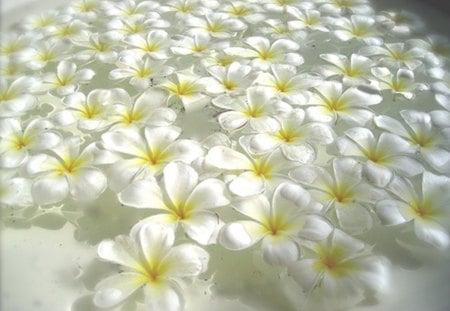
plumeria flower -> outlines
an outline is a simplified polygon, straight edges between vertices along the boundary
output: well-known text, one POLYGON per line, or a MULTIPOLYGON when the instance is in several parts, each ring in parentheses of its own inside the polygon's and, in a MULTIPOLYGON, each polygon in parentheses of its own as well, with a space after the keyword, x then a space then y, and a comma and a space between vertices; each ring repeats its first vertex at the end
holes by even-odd
POLYGON ((210 52, 207 57, 206 57, 201 60, 201 64, 206 68, 213 66, 227 67, 233 63, 234 62, 238 62, 244 65, 247 65, 250 61, 242 60, 237 56, 229 55, 225 53, 222 51, 210 51, 210 52))
POLYGON ((10 57, 15 57, 19 55, 23 50, 30 46, 30 42, 34 42, 33 37, 29 35, 21 34, 16 34, 12 33, 10 34, 2 34, 0 45, 0 56, 3 57, 3 56, 10 57))
POLYGON ((265 195, 259 195, 233 202, 233 208, 251 219, 231 222, 225 225, 221 230, 219 237, 220 244, 230 250, 240 250, 248 248, 261 241, 263 257, 266 262, 273 265, 286 265, 299 260, 301 255, 300 246, 304 240, 323 240, 331 233, 332 227, 325 219, 315 214, 321 211, 322 206, 312 200, 308 192, 300 186, 289 183, 282 183, 276 188, 271 203, 265 195))
POLYGON ((133 15, 125 19, 123 18, 119 18, 111 20, 107 25, 108 32, 105 32, 114 37, 123 38, 123 39, 130 35, 139 34, 145 34, 152 30, 156 28, 167 28, 170 24, 166 20, 162 19, 158 13, 154 12, 149 12, 146 16, 140 15, 133 15))
POLYGON ((350 57, 340 54, 331 53, 329 54, 321 54, 320 57, 331 65, 325 65, 320 67, 319 70, 322 75, 327 78, 342 77, 342 83, 346 86, 355 86, 363 84, 368 84, 371 77, 371 69, 374 65, 374 62, 370 59, 364 56, 357 54, 351 54, 350 57))
POLYGON ((369 129, 357 127, 347 130, 344 137, 337 138, 336 145, 338 150, 341 155, 353 157, 364 164, 363 173, 368 180, 377 187, 385 187, 392 179, 395 175, 394 173, 404 176, 410 177, 420 174, 423 170, 422 165, 413 158, 414 152, 411 148, 409 143, 399 136, 389 133, 383 132, 377 138, 369 129))
POLYGON ((332 143, 334 134, 332 129, 327 125, 322 123, 314 122, 305 119, 305 115, 304 110, 296 109, 285 117, 276 119, 280 122, 280 128, 274 131, 251 135, 248 143, 250 152, 257 154, 263 154, 271 151, 277 148, 280 148, 284 156, 291 161, 296 161, 302 163, 310 163, 316 158, 316 152, 314 146, 318 144, 326 145, 332 143))
POLYGON ((320 5, 319 10, 325 13, 335 15, 345 15, 350 13, 364 15, 372 15, 373 11, 368 0, 319 0, 320 5))
POLYGON ((65 96, 73 93, 77 91, 79 84, 89 83, 95 75, 94 71, 90 69, 83 69, 77 70, 78 68, 76 64, 69 61, 63 60, 58 65, 55 73, 49 73, 45 74, 42 78, 42 83, 39 87, 39 90, 44 92, 49 91, 53 91, 57 94, 61 96, 65 96))
POLYGON ((261 27, 259 31, 272 39, 290 39, 294 41, 303 41, 307 37, 307 33, 301 30, 290 29, 287 23, 283 21, 276 19, 268 19, 264 21, 264 27, 261 27))
POLYGON ((288 266, 288 273, 303 289, 307 293, 318 293, 323 305, 323 310, 327 310, 338 306, 346 309, 364 299, 364 295, 372 295, 378 293, 384 293, 388 290, 389 278, 388 261, 383 257, 369 254, 371 247, 337 229, 324 241, 313 243, 308 247, 310 253, 299 261, 292 263, 288 266))
POLYGON ((210 101, 210 97, 204 94, 208 80, 205 78, 197 76, 190 71, 186 71, 182 72, 177 72, 160 84, 158 86, 168 91, 169 93, 169 105, 174 105, 181 103, 186 111, 189 112, 199 110, 206 106, 210 101))
POLYGON ((298 73, 295 66, 284 64, 274 64, 270 66, 271 73, 263 72, 259 74, 255 82, 257 84, 269 89, 272 94, 277 96, 293 105, 303 105, 307 103, 309 97, 306 90, 321 83, 320 80, 310 75, 302 73, 298 73))
POLYGON ((56 39, 61 40, 71 40, 76 38, 80 36, 87 36, 87 30, 90 26, 88 24, 78 19, 68 21, 67 23, 58 24, 52 27, 47 30, 49 36, 56 39))
MULTIPOLYGON (((158 3, 151 1, 139 1, 137 2, 133 0, 123 0, 125 1, 118 2, 106 1, 102 2, 103 13, 107 16, 111 17, 128 18, 131 16, 144 16, 144 15, 148 16, 148 14, 154 12, 157 7, 158 7, 158 3)), ((152 13, 150 16, 153 17, 152 13)))
POLYGON ((33 70, 39 70, 44 68, 50 63, 56 62, 62 60, 67 54, 70 50, 70 46, 64 43, 60 40, 47 40, 49 41, 40 42, 33 45, 33 46, 26 49, 20 53, 19 60, 26 63, 26 66, 33 70))
POLYGON ((378 24, 382 25, 382 27, 393 33, 397 35, 401 35, 405 36, 422 31, 425 27, 425 25, 421 18, 415 14, 407 11, 403 11, 398 12, 392 11, 385 11, 381 12, 381 14, 376 16, 376 20, 378 24))
POLYGON ((101 6, 99 0, 79 0, 75 1, 68 6, 65 11, 70 15, 76 18, 89 22, 91 22, 98 18, 97 12, 100 10, 101 6))
POLYGON ((287 11, 292 7, 295 6, 299 6, 299 5, 306 9, 310 9, 311 7, 311 3, 307 2, 303 2, 299 3, 298 1, 294 0, 266 0, 264 1, 263 1, 265 9, 270 12, 283 13, 287 11))
POLYGON ((106 189, 107 181, 105 176, 96 166, 96 149, 94 144, 90 144, 82 150, 80 150, 81 138, 77 137, 71 137, 63 140, 56 146, 51 149, 52 155, 42 154, 37 155, 30 158, 27 164, 27 170, 28 174, 37 176, 33 182, 31 192, 35 203, 41 205, 57 203, 63 200, 69 196, 75 200, 82 201, 91 201, 96 199, 106 189))
POLYGON ((36 152, 49 149, 58 144, 61 139, 61 135, 58 133, 50 130, 48 130, 54 126, 47 120, 35 119, 31 120, 23 129, 19 119, 4 119, 0 120, 0 167, 7 168, 14 168, 23 165, 28 159, 28 151, 36 152))
POLYGON ((86 37, 80 37, 71 41, 83 50, 76 53, 75 58, 86 62, 93 59, 97 60, 103 63, 113 63, 116 61, 118 54, 115 50, 115 47, 120 38, 115 37, 110 33, 100 34, 102 33, 91 33, 86 37))
POLYGON ((382 200, 377 203, 377 214, 383 223, 387 225, 396 225, 411 221, 413 221, 415 234, 420 239, 439 248, 447 248, 450 244, 450 236, 448 229, 450 226, 450 214, 448 208, 448 203, 450 200, 450 177, 435 175, 429 172, 424 172, 422 178, 421 188, 414 187, 412 183, 406 179, 398 177, 393 180, 386 189, 394 196, 393 199, 388 199, 382 200))
POLYGON ((211 13, 213 9, 217 9, 219 5, 218 1, 213 1, 207 0, 209 1, 197 0, 169 0, 160 7, 161 12, 171 12, 175 13, 175 17, 178 19, 185 20, 191 16, 196 15, 200 16, 211 13))
POLYGON ((205 14, 204 18, 200 18, 192 16, 188 16, 185 21, 186 25, 189 29, 188 34, 192 35, 198 33, 208 33, 211 37, 224 39, 231 38, 235 36, 237 32, 245 30, 248 26, 240 20, 234 18, 230 18, 228 14, 222 13, 211 13, 209 14, 205 14))
POLYGON ((275 98, 267 88, 261 87, 249 87, 246 92, 246 100, 238 98, 239 99, 232 98, 227 95, 224 95, 214 98, 212 102, 214 106, 228 110, 218 115, 218 121, 222 128, 230 132, 241 129, 248 125, 253 129, 259 131, 270 130, 278 127, 278 123, 274 118, 275 115, 287 112, 292 109, 290 105, 275 98))
POLYGON ((63 99, 65 105, 62 110, 57 112, 53 115, 53 119, 60 125, 66 126, 77 122, 77 127, 82 131, 101 131, 111 124, 107 118, 112 114, 111 97, 109 90, 95 89, 88 94, 87 96, 81 92, 77 92, 68 96, 63 99))
POLYGON ((25 30, 30 31, 46 33, 49 29, 54 27, 59 24, 66 23, 73 18, 70 15, 64 14, 55 10, 48 10, 50 11, 43 12, 38 14, 26 16, 21 23, 21 27, 25 30))
POLYGON ((167 93, 157 88, 151 88, 133 100, 124 89, 115 89, 111 90, 109 101, 105 103, 107 110, 109 103, 114 103, 112 114, 108 116, 109 123, 113 123, 113 128, 126 128, 128 127, 141 128, 145 126, 167 126, 173 124, 177 116, 174 110, 167 107, 167 93))
POLYGON ((161 213, 148 217, 137 224, 132 230, 136 230, 147 223, 161 223, 175 229, 179 223, 190 238, 203 245, 209 244, 213 242, 216 231, 220 222, 217 215, 213 210, 219 207, 228 205, 229 201, 226 195, 226 186, 222 181, 213 178, 209 178, 199 182, 199 177, 197 172, 193 168, 186 164, 178 162, 172 162, 165 167, 163 172, 164 182, 164 190, 153 180, 139 180, 132 183, 123 190, 119 195, 119 201, 123 204, 137 208, 147 208, 163 211, 161 213))
POLYGON ((130 236, 119 236, 112 240, 103 240, 98 247, 98 256, 103 260, 120 265, 123 272, 113 275, 99 282, 96 286, 96 292, 93 300, 95 305, 102 308, 110 308, 119 305, 137 291, 143 291, 145 310, 158 310, 183 311, 185 303, 180 286, 183 279, 196 277, 207 270, 209 255, 205 250, 193 244, 187 243, 174 246, 175 239, 173 231, 160 225, 148 225, 130 236))
POLYGON ((174 40, 173 46, 170 49, 174 55, 183 55, 181 56, 190 55, 202 58, 210 54, 211 50, 221 50, 229 46, 229 42, 225 41, 219 42, 211 42, 211 36, 207 33, 197 33, 192 35, 192 37, 184 36, 180 36, 179 40, 174 40))
POLYGON ((375 21, 372 17, 368 16, 358 15, 351 15, 350 18, 336 18, 333 22, 329 22, 334 25, 336 30, 332 31, 338 39, 344 41, 348 41, 352 39, 362 40, 366 45, 381 45, 383 42, 378 31, 376 29, 375 25, 375 21))
POLYGON ((252 59, 251 64, 255 69, 266 71, 269 69, 271 64, 278 63, 286 63, 292 65, 297 66, 303 63, 303 57, 297 53, 290 53, 299 49, 299 45, 293 41, 286 39, 278 39, 271 44, 267 38, 261 37, 248 37, 243 41, 251 48, 233 47, 225 49, 225 53, 235 56, 252 59))
POLYGON ((209 94, 217 95, 221 94, 226 93, 231 96, 239 95, 245 92, 245 91, 252 83, 254 79, 254 75, 252 74, 250 66, 244 66, 237 62, 233 62, 230 66, 226 67, 216 66, 212 66, 206 69, 211 74, 212 78, 209 78, 207 83, 206 90, 209 94))
POLYGON ((410 143, 411 148, 420 154, 429 165, 441 172, 448 172, 450 161, 450 152, 448 149, 448 145, 449 137, 439 129, 433 126, 430 114, 423 112, 412 110, 403 110, 399 112, 406 125, 405 127, 400 121, 388 116, 378 116, 374 118, 375 124, 380 128, 402 137, 410 143))
POLYGON ((289 20, 288 25, 289 29, 294 30, 301 30, 305 29, 307 30, 314 31, 329 32, 327 25, 327 20, 321 16, 320 11, 312 9, 300 10, 297 8, 292 6, 287 9, 287 12, 295 18, 295 20, 289 20))
POLYGON ((423 56, 426 63, 432 66, 437 67, 443 67, 446 63, 447 65, 450 58, 450 41, 448 37, 440 35, 435 35, 431 34, 426 36, 425 40, 419 39, 411 39, 412 45, 420 48, 425 51, 423 56))
MULTIPOLYGON (((449 131, 450 125, 450 95, 448 96, 441 94, 437 94, 436 93, 435 98, 438 104, 444 108, 446 110, 434 110, 430 112, 431 119, 434 125, 444 129, 444 131, 449 131)), ((450 134, 446 136, 450 137, 450 134)))
POLYGON ((31 206, 33 204, 33 200, 31 194, 31 180, 21 177, 16 177, 16 170, 0 170, 0 206, 2 207, 9 206, 15 209, 20 208, 31 206))
POLYGON ((257 4, 240 1, 234 1, 225 4, 222 8, 222 12, 229 14, 231 18, 235 18, 242 19, 247 23, 252 24, 256 24, 262 21, 266 18, 261 9, 257 4))
POLYGON ((446 70, 440 67, 435 67, 428 70, 430 77, 437 80, 432 84, 431 89, 436 93, 441 95, 450 96, 450 73, 446 70))
POLYGON ((340 118, 344 120, 363 125, 373 118, 374 114, 369 107, 380 103, 383 98, 378 94, 374 93, 371 89, 359 87, 353 87, 343 90, 342 84, 335 82, 325 82, 320 85, 315 87, 315 92, 310 98, 307 104, 309 106, 306 110, 308 116, 312 121, 326 122, 330 123, 335 122, 340 118))
POLYGON ((109 72, 109 79, 116 80, 129 79, 129 83, 138 90, 143 90, 148 88, 151 84, 151 79, 158 77, 165 76, 173 72, 173 68, 165 65, 166 60, 155 60, 147 56, 140 58, 134 55, 121 58, 116 64, 119 67, 109 72))
POLYGON ((0 76, 0 113, 1 117, 11 117, 18 116, 22 115, 34 107, 36 103, 36 98, 29 92, 38 85, 35 79, 23 76, 15 80, 10 83, 4 78, 0 76))
POLYGON ((6 57, 0 57, 0 76, 5 78, 9 80, 13 80, 21 77, 29 71, 27 67, 25 65, 19 58, 19 57, 10 58, 6 57))
POLYGON ((421 48, 415 47, 410 48, 409 45, 412 44, 408 41, 404 43, 403 42, 395 43, 386 43, 382 46, 370 46, 364 47, 360 49, 360 54, 371 57, 375 56, 382 65, 392 68, 399 68, 405 66, 411 70, 414 70, 419 67, 423 62, 419 59, 423 57, 424 52, 421 48))
POLYGON ((124 42, 128 44, 129 47, 121 52, 122 56, 134 55, 142 58, 147 55, 156 60, 169 59, 168 50, 171 44, 169 37, 166 31, 157 29, 148 32, 145 36, 138 34, 133 34, 124 38, 124 42))
POLYGON ((372 75, 376 77, 376 80, 373 81, 374 85, 381 90, 390 90, 395 95, 399 94, 408 99, 413 99, 415 95, 415 91, 419 91, 426 90, 427 86, 423 84, 415 82, 414 72, 408 69, 402 68, 398 69, 394 76, 388 68, 382 67, 371 68, 372 75))
POLYGON ((373 226, 373 220, 369 209, 377 200, 385 195, 384 191, 374 188, 363 181, 362 170, 362 166, 355 160, 351 158, 335 158, 332 162, 332 173, 330 174, 326 169, 316 166, 301 166, 290 172, 289 176, 310 191, 310 192, 315 199, 326 207, 325 212, 333 210, 337 218, 337 222, 342 229, 353 234, 358 234, 368 231, 373 226))
POLYGON ((219 145, 211 148, 206 155, 205 162, 207 166, 219 169, 227 173, 232 174, 228 179, 232 179, 228 185, 230 191, 234 194, 240 197, 247 197, 261 193, 266 190, 273 190, 280 180, 285 180, 287 171, 293 167, 298 166, 299 162, 288 161, 280 151, 276 150, 264 156, 252 156, 235 150, 229 147, 219 145))
POLYGON ((109 186, 113 191, 119 192, 134 180, 160 175, 166 165, 172 161, 181 161, 189 164, 195 159, 203 155, 203 150, 199 143, 195 141, 186 139, 179 139, 181 132, 180 128, 173 126, 151 128, 145 127, 142 132, 134 128, 122 129, 102 134, 102 145, 104 149, 114 152, 123 157, 123 159, 117 161, 110 166, 108 173, 109 179, 108 178, 109 186))

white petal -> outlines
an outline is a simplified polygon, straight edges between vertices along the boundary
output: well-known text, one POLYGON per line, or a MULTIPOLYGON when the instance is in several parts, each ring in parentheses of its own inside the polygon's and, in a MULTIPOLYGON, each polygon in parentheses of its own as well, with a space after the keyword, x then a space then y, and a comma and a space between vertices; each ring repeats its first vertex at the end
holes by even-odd
POLYGON ((169 273, 175 277, 189 277, 196 276, 206 271, 208 266, 209 258, 209 254, 205 250, 198 246, 193 244, 183 244, 174 247, 170 250, 164 260, 175 263, 176 267, 169 273))
POLYGON ((186 234, 192 239, 201 245, 205 245, 210 244, 212 238, 217 228, 220 223, 218 215, 207 211, 200 211, 195 213, 186 219, 182 220, 182 225, 184 229, 186 234))
POLYGON ((263 178, 256 175, 252 172, 244 172, 237 177, 233 179, 229 185, 229 188, 232 193, 241 197, 245 197, 253 195, 263 192, 265 183, 263 178))
POLYGON ((56 203, 61 201, 66 198, 69 193, 69 185, 64 175, 60 176, 52 177, 43 177, 38 179, 33 183, 31 192, 33 199, 36 204, 42 205, 56 203))
POLYGON ((131 183, 133 179, 137 177, 137 175, 140 170, 142 166, 134 159, 128 160, 120 160, 111 165, 108 171, 108 180, 109 186, 113 191, 118 192, 131 183))
POLYGON ((253 164, 245 155, 230 148, 222 146, 215 146, 209 150, 205 160, 207 164, 221 169, 230 170, 248 170, 253 168, 253 164))
POLYGON ((170 199, 175 206, 181 203, 186 201, 191 193, 198 182, 198 175, 195 170, 191 167, 183 163, 171 162, 164 169, 164 181, 165 189, 170 199))
POLYGON ((420 222, 417 220, 415 220, 414 225, 414 229, 416 236, 426 242, 431 244, 438 248, 445 249, 450 245, 450 236, 447 230, 446 231, 443 227, 436 223, 430 223, 420 222))
POLYGON ((274 241, 268 242, 267 236, 263 241, 263 247, 262 245, 263 253, 263 257, 266 262, 273 265, 287 265, 298 260, 300 256, 300 250, 298 246, 295 242, 291 241, 274 241))
POLYGON ((403 202, 387 199, 377 202, 376 208, 376 212, 378 217, 384 225, 395 225, 403 223, 407 220, 398 210, 398 206, 403 205, 404 210, 410 208, 403 202))
POLYGON ((190 164, 194 160, 200 158, 204 153, 203 149, 199 143, 192 140, 182 139, 176 141, 168 146, 166 150, 164 150, 164 155, 167 156, 166 161, 181 161, 190 164))
POLYGON ((385 187, 391 180, 393 176, 393 173, 391 169, 387 167, 378 164, 371 161, 368 161, 364 167, 363 173, 366 178, 368 179, 368 181, 377 187, 385 187))
POLYGON ((226 186, 221 180, 215 179, 210 178, 203 181, 198 184, 194 189, 187 200, 186 205, 189 206, 194 206, 198 210, 208 208, 213 208, 227 205, 230 203, 226 195, 226 186))
POLYGON ((106 188, 107 180, 104 174, 99 170, 95 168, 80 168, 77 172, 68 176, 70 187, 70 192, 75 200, 86 201, 90 201, 96 199, 106 188))
POLYGON ((174 283, 170 284, 170 285, 163 288, 154 288, 150 286, 144 287, 146 311, 158 311, 162 310, 167 311, 180 311, 184 310, 185 302, 180 289, 174 283))
POLYGON ((311 259, 305 259, 298 262, 292 263, 288 266, 288 270, 289 274, 302 288, 306 293, 313 289, 314 286, 317 285, 319 274, 314 267, 315 261, 311 259))
POLYGON ((309 240, 322 240, 328 237, 331 232, 332 232, 333 228, 328 221, 321 217, 317 215, 309 215, 304 217, 306 221, 302 229, 299 233, 299 237, 309 240))
POLYGON ((156 182, 152 180, 137 180, 125 188, 122 192, 118 194, 118 198, 121 203, 130 206, 137 208, 146 208, 165 209, 166 206, 163 200, 162 193, 160 188, 156 182))
POLYGON ((221 113, 218 118, 218 120, 223 129, 224 129, 228 131, 233 131, 241 128, 246 125, 250 118, 241 112, 237 111, 229 111, 227 112, 221 113))
POLYGON ((138 259, 138 255, 139 251, 136 246, 134 242, 127 236, 117 236, 114 241, 112 240, 103 240, 98 246, 97 251, 98 255, 101 259, 125 266, 133 269, 137 266, 139 266, 138 259))
POLYGON ((219 237, 219 243, 224 247, 231 250, 238 250, 245 249, 252 246, 256 243, 263 237, 261 225, 255 222, 251 221, 240 221, 231 223, 224 226, 221 231, 219 237))
POLYGON ((363 207, 359 205, 355 204, 348 204, 345 206, 340 206, 340 203, 335 205, 336 210, 336 214, 340 225, 342 229, 353 234, 357 234, 368 231, 372 227, 373 221, 371 216, 369 212, 363 207), (348 205, 353 205, 349 207, 348 205))
POLYGON ((140 287, 143 285, 138 281, 140 276, 135 273, 125 272, 123 273, 117 274, 109 277, 103 280, 96 285, 96 292, 93 298, 93 301, 96 306, 102 308, 110 308, 115 306, 123 301, 127 298, 140 287))
POLYGON ((271 212, 270 204, 267 198, 263 195, 259 195, 248 198, 239 200, 233 203, 233 207, 241 213, 262 223, 265 223, 270 216, 271 212))
POLYGON ((156 223, 152 223, 148 222, 148 223, 142 225, 137 233, 139 238, 141 250, 145 257, 146 262, 151 263, 158 262, 166 255, 173 245, 175 240, 175 235, 173 230, 169 227, 156 223))
POLYGON ((383 257, 373 256, 369 256, 364 258, 358 259, 357 264, 358 268, 358 272, 355 277, 357 279, 363 284, 365 288, 377 293, 386 293, 389 288, 389 276, 388 265, 387 260, 383 257))
POLYGON ((302 144, 300 145, 283 145, 282 144, 281 149, 284 155, 288 160, 295 161, 299 162, 303 164, 308 163, 312 163, 315 159, 316 156, 315 151, 309 144, 302 144))

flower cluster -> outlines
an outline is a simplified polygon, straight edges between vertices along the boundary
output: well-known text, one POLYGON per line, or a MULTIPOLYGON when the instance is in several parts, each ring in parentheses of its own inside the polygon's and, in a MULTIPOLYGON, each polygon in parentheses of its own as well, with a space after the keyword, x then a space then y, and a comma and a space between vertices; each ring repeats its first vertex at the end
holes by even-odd
POLYGON ((207 270, 212 244, 234 251, 256 249, 267 264, 288 272, 304 291, 319 293, 323 300, 345 300, 347 308, 361 301, 367 293, 384 292, 388 283, 388 261, 372 250, 363 236, 376 225, 397 226, 408 223, 418 239, 440 249, 450 245, 450 76, 448 72, 450 43, 439 37, 418 38, 424 26, 411 15, 393 12, 375 13, 367 0, 327 0, 205 1, 201 0, 137 1, 77 0, 62 10, 30 17, 1 39, 0 58, 3 73, 0 82, 0 202, 15 209, 97 200, 101 195, 109 195, 122 204, 122 209, 144 209, 148 213, 124 234, 101 242, 98 246, 98 257, 121 266, 121 272, 98 283, 93 303, 104 308, 116 307, 142 290, 146 310, 184 310, 182 279, 196 277, 207 270))

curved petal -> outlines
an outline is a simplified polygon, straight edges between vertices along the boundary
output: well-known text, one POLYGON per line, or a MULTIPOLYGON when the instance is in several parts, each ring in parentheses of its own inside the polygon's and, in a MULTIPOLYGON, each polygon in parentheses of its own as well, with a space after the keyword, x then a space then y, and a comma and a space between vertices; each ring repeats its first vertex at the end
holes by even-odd
POLYGON ((225 225, 222 229, 219 235, 219 243, 224 247, 231 250, 240 250, 245 249, 250 247, 256 243, 263 238, 263 227, 259 224, 253 221, 238 221, 225 225))
POLYGON ((68 175, 68 179, 70 186, 70 192, 74 199, 82 201, 88 201, 96 199, 106 188, 107 184, 107 180, 104 174, 99 170, 95 168, 81 168, 74 174, 68 175))
POLYGON ((32 196, 33 200, 36 204, 43 205, 55 203, 59 202, 66 198, 69 193, 69 185, 64 175, 59 176, 43 177, 38 179, 33 183, 31 191, 32 196))
POLYGON ((295 242, 291 241, 274 241, 271 239, 270 243, 268 237, 264 238, 262 247, 263 253, 263 257, 266 262, 272 265, 287 265, 298 260, 300 257, 300 251, 299 247, 295 242))
POLYGON ((145 208, 166 209, 161 190, 157 183, 152 180, 137 180, 128 186, 121 192, 118 194, 118 198, 121 203, 130 206, 137 208, 145 208))
POLYGON ((174 267, 170 271, 171 276, 180 278, 196 276, 206 271, 208 266, 209 258, 210 257, 207 251, 200 247, 196 245, 192 244, 183 244, 174 247, 170 250, 164 259, 164 261, 170 262, 174 263, 174 267))
POLYGON ((194 188, 192 192, 189 196, 186 202, 186 206, 195 206, 195 210, 200 210, 209 208, 213 208, 228 205, 230 202, 226 195, 226 185, 220 180, 211 178, 205 180, 201 182, 194 188))
POLYGON ((206 156, 205 160, 207 164, 220 169, 231 170, 249 170, 253 168, 253 164, 245 155, 230 148, 223 146, 215 146, 210 149, 206 156))
POLYGON ((220 222, 218 215, 208 211, 201 211, 193 214, 187 218, 182 220, 182 225, 187 235, 192 239, 198 243, 202 245, 206 245, 211 243, 218 227, 220 222))
POLYGON ((93 298, 93 301, 96 306, 102 308, 110 308, 115 306, 122 302, 126 299, 132 294, 139 288, 143 285, 142 282, 139 281, 140 275, 135 273, 129 272, 126 272, 118 274, 109 277, 103 280, 96 285, 96 292, 93 298))
POLYGON ((184 310, 185 303, 181 291, 175 283, 170 282, 162 288, 155 287, 149 286, 144 287, 145 299, 145 303, 146 311, 158 311, 162 310, 167 311, 180 311, 184 310))
POLYGON ((191 194, 198 182, 198 175, 196 171, 191 167, 185 164, 177 162, 170 162, 164 169, 164 181, 165 189, 172 203, 176 206, 181 203, 185 203, 189 196, 191 194))
POLYGON ((264 178, 257 175, 253 172, 244 172, 232 180, 229 185, 229 188, 232 193, 238 196, 243 197, 251 196, 263 192, 264 191, 265 185, 264 178))

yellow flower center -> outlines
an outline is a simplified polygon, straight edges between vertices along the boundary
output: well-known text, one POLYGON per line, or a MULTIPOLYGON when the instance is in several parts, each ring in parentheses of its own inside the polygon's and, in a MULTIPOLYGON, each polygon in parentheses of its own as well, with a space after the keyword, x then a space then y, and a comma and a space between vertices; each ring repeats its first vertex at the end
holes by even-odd
POLYGON ((276 137, 280 140, 286 143, 291 143, 297 141, 300 136, 298 131, 292 128, 283 128, 276 133, 276 137))
POLYGON ((275 53, 269 49, 270 50, 262 50, 258 51, 259 57, 263 60, 267 60, 275 58, 275 53))
POLYGON ((253 163, 253 172, 256 176, 265 178, 266 179, 270 179, 272 174, 273 168, 273 166, 266 162, 256 159, 253 163))
POLYGON ((230 13, 238 17, 241 17, 246 16, 250 14, 250 9, 244 6, 235 6, 233 5, 230 9, 230 13))
POLYGON ((336 278, 344 276, 346 274, 354 268, 354 266, 349 260, 345 260, 344 255, 344 251, 340 248, 335 246, 330 249, 321 246, 318 250, 319 259, 313 265, 314 269, 320 272, 324 272, 336 278))
POLYGON ((234 90, 236 89, 238 85, 233 81, 229 80, 225 80, 224 82, 223 80, 223 84, 225 88, 226 89, 230 91, 234 90))
POLYGON ((68 158, 64 158, 62 162, 59 162, 56 168, 58 175, 70 175, 74 174, 83 166, 84 162, 82 159, 78 158, 74 159, 70 157, 66 157, 68 158))

